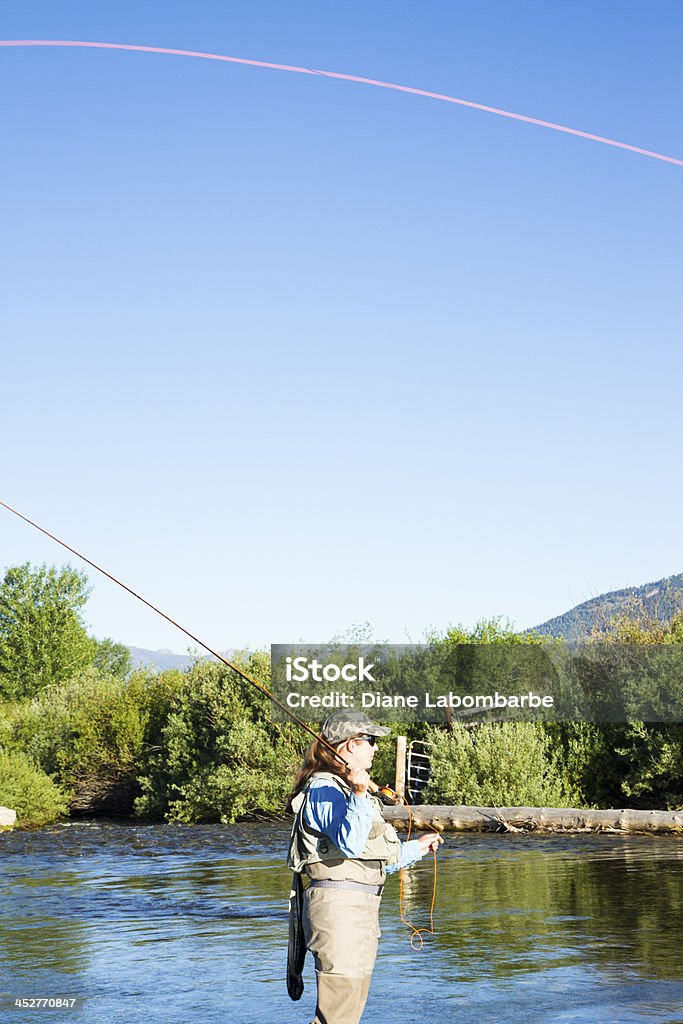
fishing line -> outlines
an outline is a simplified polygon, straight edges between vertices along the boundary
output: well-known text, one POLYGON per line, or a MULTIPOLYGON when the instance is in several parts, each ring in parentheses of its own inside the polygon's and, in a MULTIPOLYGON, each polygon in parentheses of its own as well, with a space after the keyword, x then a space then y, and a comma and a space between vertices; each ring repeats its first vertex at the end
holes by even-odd
MULTIPOLYGON (((435 935, 434 920, 434 908, 436 899, 437 883, 436 847, 431 850, 433 862, 432 893, 429 915, 429 927, 417 928, 406 919, 404 911, 403 876, 403 872, 399 870, 399 914, 401 922, 410 930, 410 946, 415 951, 421 951, 424 946, 424 936, 428 934, 435 935)), ((408 826, 406 838, 406 842, 410 841, 413 825, 413 814, 405 796, 399 796, 394 794, 406 807, 408 815, 408 826)), ((429 823, 428 827, 439 836, 439 830, 429 823)))
POLYGON ((0 47, 62 47, 104 49, 172 55, 218 61, 278 71, 330 78, 399 92, 458 105, 552 130, 628 151, 683 167, 683 159, 677 158, 567 126, 522 114, 441 93, 349 74, 236 57, 199 51, 109 42, 56 40, 0 40, 0 47))

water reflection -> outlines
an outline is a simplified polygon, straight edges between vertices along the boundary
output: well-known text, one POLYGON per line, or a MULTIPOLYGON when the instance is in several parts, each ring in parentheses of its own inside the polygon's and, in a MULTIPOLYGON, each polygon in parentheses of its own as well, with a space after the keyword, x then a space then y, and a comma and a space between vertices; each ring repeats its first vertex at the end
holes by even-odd
MULTIPOLYGON (((497 976, 538 967, 541 962, 565 965, 585 959, 588 951, 593 967, 624 965, 648 978, 681 978, 681 943, 683 935, 682 849, 676 840, 643 838, 643 842, 612 837, 558 839, 556 847, 544 839, 535 847, 530 837, 462 837, 452 840, 439 872, 439 908, 446 906, 445 924, 434 939, 448 962, 457 961, 459 971, 468 970, 476 963, 497 976)), ((418 905, 426 903, 428 882, 423 872, 412 895, 418 905)))
MULTIPOLYGON (((285 826, 135 826, 87 823, 29 833, 10 833, 1 837, 0 993, 15 995, 83 995, 84 1007, 72 1018, 95 1024, 142 1021, 153 1024, 196 1017, 209 1024, 233 1018, 249 1023, 310 1021, 314 988, 310 963, 307 968, 307 991, 300 1005, 289 1002, 283 983, 288 878, 282 859, 287 837, 285 826)), ((512 1022, 589 1021, 593 1024, 683 1021, 683 989, 680 948, 683 935, 682 844, 674 838, 554 837, 459 835, 449 837, 440 857, 435 915, 437 931, 420 954, 412 951, 398 916, 398 884, 390 881, 382 910, 383 943, 364 1024, 384 1024, 390 1015, 430 1021, 512 1022)), ((404 912, 416 926, 425 926, 433 888, 430 861, 404 876, 404 912)), ((22 1011, 15 1011, 10 1019, 20 1022, 22 1011)))

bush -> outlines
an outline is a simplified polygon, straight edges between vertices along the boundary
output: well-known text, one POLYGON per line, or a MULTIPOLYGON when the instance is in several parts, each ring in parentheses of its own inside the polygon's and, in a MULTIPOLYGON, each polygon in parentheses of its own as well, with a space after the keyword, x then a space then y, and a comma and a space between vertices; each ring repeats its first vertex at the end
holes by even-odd
POLYGON ((623 767, 613 748, 623 733, 623 727, 615 724, 598 724, 587 722, 546 723, 545 728, 551 742, 556 763, 562 766, 562 773, 568 792, 574 794, 574 807, 615 807, 624 801, 621 787, 623 767))
MULTIPOLYGON (((272 723, 270 701, 224 665, 200 660, 186 673, 172 671, 154 675, 136 671, 128 680, 104 676, 92 667, 65 684, 51 687, 32 700, 4 705, 0 725, 0 744, 23 753, 46 773, 52 774, 69 794, 71 811, 127 815, 187 822, 229 821, 259 811, 282 812, 303 743, 290 723, 272 723)), ((252 655, 244 665, 249 674, 267 684, 270 675, 268 655, 252 655)))
POLYGON ((636 666, 626 676, 634 696, 633 704, 643 709, 642 718, 648 718, 647 709, 653 710, 649 721, 631 720, 622 725, 602 727, 603 733, 609 736, 616 773, 619 778, 619 800, 639 808, 660 808, 675 809, 683 807, 683 723, 675 720, 681 714, 681 667, 680 646, 683 642, 683 612, 679 609, 664 621, 637 603, 593 632, 591 639, 608 645, 624 645, 624 661, 628 663, 630 657, 636 666), (637 656, 630 653, 639 649, 637 656))
POLYGON ((460 723, 454 723, 449 733, 435 728, 428 730, 427 740, 432 743, 430 780, 425 799, 428 803, 486 806, 542 806, 565 807, 576 803, 577 795, 566 782, 561 767, 551 753, 551 740, 543 726, 535 723, 503 723, 483 724, 471 729, 460 723))
POLYGON ((640 722, 632 722, 622 730, 623 737, 621 745, 615 751, 623 765, 621 791, 628 799, 630 805, 639 808, 653 808, 679 809, 683 807, 683 726, 679 723, 664 725, 650 725, 640 722))
POLYGON ((55 775, 64 788, 71 790, 71 810, 120 814, 130 812, 138 791, 137 780, 151 705, 155 694, 154 685, 144 673, 137 673, 128 681, 102 676, 94 669, 89 669, 67 683, 47 689, 31 702, 14 706, 11 718, 11 741, 13 746, 22 750, 47 773, 55 775))
POLYGON ((68 807, 66 795, 47 774, 33 764, 26 755, 18 751, 7 751, 0 748, 0 805, 9 807, 17 812, 17 826, 36 827, 52 822, 67 812, 68 807))
MULTIPOLYGON (((291 724, 272 722, 270 701, 228 668, 211 662, 200 661, 185 676, 171 700, 167 716, 153 740, 154 744, 140 777, 141 795, 134 804, 137 816, 189 822, 232 822, 239 817, 259 812, 282 813, 295 768, 302 755, 301 741, 291 724)), ((268 655, 254 654, 240 665, 251 675, 267 685, 270 679, 268 655)))
MULTIPOLYGON (((431 775, 425 798, 426 802, 483 806, 570 806, 579 799, 579 794, 566 778, 562 765, 553 752, 553 740, 544 724, 519 722, 482 723, 470 729, 456 719, 447 731, 433 727, 428 729, 425 737, 431 744, 431 775)), ((547 638, 515 631, 509 622, 495 618, 480 620, 471 631, 459 626, 450 628, 444 637, 430 636, 431 643, 440 651, 456 650, 459 645, 493 645, 488 661, 481 663, 488 672, 497 651, 507 671, 511 663, 506 647, 525 647, 530 649, 523 664, 531 671, 539 659, 533 653, 547 644, 547 638)), ((471 651, 465 646, 463 656, 471 655, 471 651)))

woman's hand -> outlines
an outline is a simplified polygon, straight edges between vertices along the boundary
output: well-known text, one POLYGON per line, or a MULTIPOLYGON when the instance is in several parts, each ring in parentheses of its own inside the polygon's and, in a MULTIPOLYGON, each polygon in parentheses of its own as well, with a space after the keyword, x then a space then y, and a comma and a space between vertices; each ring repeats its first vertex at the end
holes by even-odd
POLYGON ((366 794, 371 780, 367 771, 355 768, 350 770, 348 774, 347 779, 353 791, 356 795, 363 796, 366 794))
POLYGON ((444 842, 443 838, 437 833, 423 833, 417 838, 423 855, 431 851, 436 852, 440 844, 444 842))

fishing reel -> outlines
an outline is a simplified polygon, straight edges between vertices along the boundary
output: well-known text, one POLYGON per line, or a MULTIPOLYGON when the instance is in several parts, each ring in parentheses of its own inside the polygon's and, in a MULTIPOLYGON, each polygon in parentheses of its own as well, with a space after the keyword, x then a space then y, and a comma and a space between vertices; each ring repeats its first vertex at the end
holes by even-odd
POLYGON ((390 805, 394 805, 402 802, 401 797, 388 786, 378 786, 373 784, 371 791, 382 799, 383 802, 390 805))

